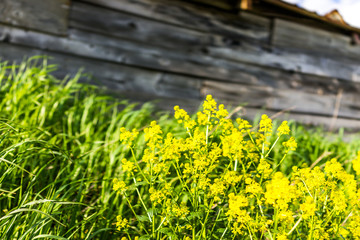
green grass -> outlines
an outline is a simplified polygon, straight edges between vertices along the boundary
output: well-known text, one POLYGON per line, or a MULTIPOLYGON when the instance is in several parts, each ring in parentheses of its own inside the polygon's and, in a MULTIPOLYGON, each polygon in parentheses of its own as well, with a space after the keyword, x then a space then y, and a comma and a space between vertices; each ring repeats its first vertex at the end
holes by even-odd
MULTIPOLYGON (((78 83, 81 74, 60 81, 51 75, 52 71, 56 70, 56 66, 48 64, 45 58, 33 58, 19 65, 9 64, 5 62, 0 63, 0 214, 0 239, 117 239, 121 236, 115 231, 115 217, 126 205, 112 190, 112 179, 116 177, 121 178, 121 159, 130 155, 129 150, 119 143, 120 127, 143 129, 151 120, 156 119, 166 132, 178 131, 176 122, 164 114, 160 117, 154 113, 152 106, 148 104, 139 107, 124 100, 116 100, 103 94, 93 86, 78 83)), ((310 165, 325 153, 332 152, 317 163, 320 165, 332 157, 336 157, 345 164, 354 157, 359 145, 356 141, 345 143, 339 138, 327 141, 321 130, 307 130, 301 125, 293 123, 291 127, 299 146, 297 151, 286 159, 280 170, 289 174, 292 165, 310 165)), ((280 148, 275 148, 270 158, 280 161, 282 154, 280 148)), ((144 142, 140 136, 136 141, 139 147, 144 142)), ((137 155, 141 156, 143 150, 138 148, 137 155)))
POLYGON ((112 235, 114 218, 113 212, 117 210, 111 191, 111 179, 118 174, 121 158, 128 153, 119 142, 119 127, 140 128, 148 123, 153 112, 149 104, 143 106, 139 109, 135 109, 135 104, 130 104, 126 101, 117 101, 101 94, 92 86, 78 83, 80 74, 71 79, 57 80, 50 74, 56 67, 52 65, 47 65, 46 59, 39 58, 30 60, 17 66, 2 63, 0 67, 0 106, 1 110, 0 167, 0 239, 20 239, 53 238, 49 235, 75 239, 107 239, 112 235))

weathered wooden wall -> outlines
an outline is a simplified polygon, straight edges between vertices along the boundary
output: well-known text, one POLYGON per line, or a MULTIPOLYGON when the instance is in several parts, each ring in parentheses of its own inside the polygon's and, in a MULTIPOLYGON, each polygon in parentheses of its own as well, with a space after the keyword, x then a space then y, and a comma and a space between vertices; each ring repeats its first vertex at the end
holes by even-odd
POLYGON ((53 61, 59 64, 58 76, 74 73, 81 67, 93 75, 94 82, 107 87, 115 93, 143 101, 161 98, 158 105, 169 110, 173 104, 179 104, 194 111, 207 93, 233 106, 246 103, 246 112, 250 118, 260 109, 269 113, 289 109, 289 117, 308 123, 317 123, 355 128, 360 128, 360 46, 351 45, 351 37, 345 34, 327 31, 276 18, 263 17, 249 12, 227 9, 226 0, 219 7, 207 6, 205 0, 135 0, 54 0, 36 4, 30 4, 24 0, 0 0, 0 55, 2 59, 19 61, 25 56, 46 54, 54 57, 53 61), (331 121, 335 114, 337 121, 331 121))

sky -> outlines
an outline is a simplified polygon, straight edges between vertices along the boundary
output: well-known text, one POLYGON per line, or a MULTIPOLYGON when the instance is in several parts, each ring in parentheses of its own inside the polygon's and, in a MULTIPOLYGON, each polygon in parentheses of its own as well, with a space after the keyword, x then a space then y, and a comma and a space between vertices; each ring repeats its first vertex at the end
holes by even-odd
POLYGON ((337 9, 347 23, 355 27, 360 28, 360 0, 282 0, 294 4, 295 4, 308 10, 317 12, 320 15, 324 15, 334 9, 337 9))

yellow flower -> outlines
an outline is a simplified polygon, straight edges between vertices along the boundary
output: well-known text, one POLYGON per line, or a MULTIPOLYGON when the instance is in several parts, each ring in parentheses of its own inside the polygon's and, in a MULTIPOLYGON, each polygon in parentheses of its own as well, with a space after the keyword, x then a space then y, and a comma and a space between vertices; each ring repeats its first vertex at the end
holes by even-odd
POLYGON ((360 176, 360 151, 358 151, 357 156, 358 157, 354 160, 353 160, 352 164, 353 168, 358 176, 359 174, 360 176))
POLYGON ((214 197, 216 197, 216 201, 219 201, 220 199, 219 197, 222 195, 224 195, 226 189, 225 182, 218 178, 216 179, 215 179, 214 183, 210 185, 210 195, 214 197))
POLYGON ((183 203, 179 205, 173 204, 172 209, 172 213, 176 216, 174 217, 185 218, 187 214, 188 215, 190 211, 189 211, 188 207, 184 204, 183 203))
POLYGON ((259 125, 261 127, 259 128, 259 132, 263 132, 265 136, 267 136, 271 135, 272 129, 272 120, 265 114, 262 115, 259 125))
POLYGON ((260 185, 259 183, 258 183, 254 180, 250 178, 247 178, 245 181, 246 185, 247 184, 246 188, 246 192, 249 193, 256 195, 262 193, 263 191, 263 190, 260 185))
POLYGON ((160 147, 160 143, 162 139, 162 131, 159 125, 157 125, 156 121, 152 121, 150 124, 150 127, 144 129, 145 135, 145 141, 147 142, 147 146, 152 149, 158 148, 160 147))
POLYGON ((198 112, 197 115, 197 121, 199 125, 205 125, 209 124, 209 117, 205 114, 201 112, 198 112))
POLYGON ((276 238, 276 240, 287 240, 288 239, 286 233, 285 233, 278 235, 276 238))
POLYGON ((203 112, 207 115, 215 112, 217 108, 217 104, 215 100, 213 99, 212 95, 208 95, 207 94, 206 99, 203 104, 203 112))
POLYGON ((221 120, 222 119, 228 116, 229 114, 227 110, 225 108, 223 104, 220 104, 219 107, 218 111, 216 113, 216 117, 221 120))
POLYGON ((120 181, 116 178, 114 179, 113 180, 113 189, 114 191, 123 192, 127 190, 127 189, 126 185, 124 181, 120 181))
POLYGON ((120 130, 120 141, 124 144, 132 145, 133 141, 135 140, 139 133, 136 129, 133 129, 131 132, 126 130, 124 127, 121 127, 120 130))
POLYGON ((306 219, 310 218, 310 217, 315 215, 316 207, 316 205, 313 198, 311 196, 307 196, 306 199, 305 203, 301 204, 300 207, 300 208, 303 213, 303 218, 306 219))
POLYGON ((282 143, 285 148, 288 148, 286 149, 287 153, 289 151, 295 151, 297 147, 297 144, 294 137, 292 137, 287 141, 282 143))
POLYGON ((344 212, 346 210, 347 206, 347 200, 343 191, 339 190, 334 190, 331 195, 330 198, 332 202, 334 210, 338 213, 344 212))
POLYGON ((227 213, 227 215, 231 217, 232 218, 242 218, 246 216, 247 216, 246 210, 243 209, 248 206, 248 199, 243 195, 236 195, 233 193, 231 193, 228 195, 229 199, 229 209, 227 213))
POLYGON ((283 121, 279 127, 278 127, 277 131, 277 135, 279 136, 284 135, 288 135, 290 133, 290 129, 288 125, 288 122, 287 121, 283 121))
POLYGON ((266 203, 272 205, 276 208, 278 208, 282 210, 286 210, 288 208, 288 204, 294 199, 297 197, 296 192, 295 186, 290 184, 289 180, 280 172, 276 172, 273 176, 272 180, 268 183, 267 182, 265 195, 266 203))
POLYGON ((184 127, 190 130, 195 126, 196 126, 196 122, 190 118, 190 117, 185 110, 179 108, 179 106, 175 106, 174 108, 175 112, 174 116, 178 121, 178 123, 184 123, 184 127))
POLYGON ((166 198, 166 194, 170 193, 165 189, 156 190, 155 188, 151 187, 149 190, 150 196, 150 200, 154 205, 155 206, 162 203, 166 198))
POLYGON ((122 218, 119 214, 119 216, 117 216, 117 220, 116 225, 117 230, 120 231, 122 229, 126 230, 129 226, 129 223, 127 219, 126 218, 122 218))
POLYGON ((133 171, 135 167, 133 162, 129 161, 128 161, 124 158, 121 160, 122 164, 122 168, 124 172, 131 172, 133 171))

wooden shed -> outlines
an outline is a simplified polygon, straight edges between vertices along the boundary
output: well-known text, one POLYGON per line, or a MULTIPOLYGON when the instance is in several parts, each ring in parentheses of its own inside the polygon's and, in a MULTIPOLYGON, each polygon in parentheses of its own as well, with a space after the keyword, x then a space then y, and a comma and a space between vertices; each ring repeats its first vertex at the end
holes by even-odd
POLYGON ((75 73, 82 67, 93 76, 93 81, 102 86, 106 86, 115 94, 143 101, 159 99, 158 106, 169 110, 176 103, 188 109, 196 109, 205 95, 210 94, 231 106, 244 105, 247 116, 251 117, 259 111, 270 113, 286 110, 289 118, 308 123, 319 123, 334 127, 360 128, 360 60, 359 29, 347 25, 335 11, 325 17, 279 0, 95 0, 0 0, 0 56, 1 60, 20 61, 23 57, 44 54, 54 57, 52 61, 59 64, 58 76, 62 77, 68 73, 75 73))

